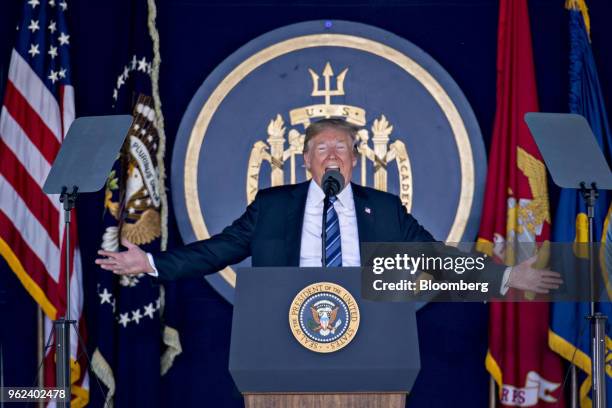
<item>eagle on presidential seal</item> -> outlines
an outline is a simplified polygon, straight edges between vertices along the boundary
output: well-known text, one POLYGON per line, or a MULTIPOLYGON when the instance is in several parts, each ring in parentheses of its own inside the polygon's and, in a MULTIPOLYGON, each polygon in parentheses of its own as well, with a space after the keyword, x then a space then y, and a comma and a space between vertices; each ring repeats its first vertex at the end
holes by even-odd
POLYGON ((331 334, 335 334, 337 328, 341 326, 343 320, 339 319, 336 321, 339 308, 332 301, 322 300, 310 307, 312 315, 314 321, 311 321, 309 325, 311 330, 319 333, 323 338, 331 334))

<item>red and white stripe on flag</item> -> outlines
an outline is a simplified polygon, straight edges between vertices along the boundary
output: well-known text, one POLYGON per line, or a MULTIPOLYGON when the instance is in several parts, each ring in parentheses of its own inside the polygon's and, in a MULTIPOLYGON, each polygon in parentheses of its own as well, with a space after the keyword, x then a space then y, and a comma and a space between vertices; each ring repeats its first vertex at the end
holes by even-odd
MULTIPOLYGON (((37 70, 46 69, 35 65, 37 61, 30 61, 20 52, 18 44, 12 53, 4 101, 0 115, 0 254, 44 312, 45 318, 45 341, 53 329, 51 321, 66 314, 66 279, 65 256, 66 235, 61 204, 57 195, 47 195, 41 190, 67 131, 75 116, 74 103, 74 90, 72 85, 59 83, 51 88, 44 77, 38 74, 37 70)), ((76 231, 76 217, 73 213, 71 229, 70 268, 71 318, 77 320, 79 333, 84 337, 82 269, 76 231)), ((73 388, 72 406, 84 406, 88 401, 88 377, 82 356, 84 351, 73 329, 71 336, 71 361, 73 388)), ((52 386, 55 382, 54 347, 45 350, 45 386, 52 386)))

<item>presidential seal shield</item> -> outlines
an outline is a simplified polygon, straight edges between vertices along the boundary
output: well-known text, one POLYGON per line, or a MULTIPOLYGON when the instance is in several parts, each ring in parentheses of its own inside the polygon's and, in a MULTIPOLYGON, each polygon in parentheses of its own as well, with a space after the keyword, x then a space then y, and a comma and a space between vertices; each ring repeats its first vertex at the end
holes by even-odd
POLYGON ((356 335, 360 321, 359 308, 353 296, 341 286, 327 282, 321 282, 312 284, 300 291, 292 301, 289 312, 289 323, 292 334, 301 345, 314 352, 327 353, 338 351, 348 345, 356 335))
MULTIPOLYGON (((310 175, 303 165, 302 153, 305 129, 312 121, 332 117, 343 118, 361 127, 358 137, 359 157, 352 182, 397 194, 405 206, 437 239, 453 242, 474 238, 477 231, 486 171, 486 156, 478 124, 466 98, 451 77, 427 54, 406 40, 374 27, 343 21, 312 21, 280 28, 255 39, 235 52, 213 71, 196 93, 181 121, 172 158, 172 193, 176 218, 183 240, 187 243, 206 238, 220 231, 241 215, 260 189, 309 180, 310 175)), ((236 266, 249 267, 247 260, 206 278, 227 299, 232 302, 236 266)))

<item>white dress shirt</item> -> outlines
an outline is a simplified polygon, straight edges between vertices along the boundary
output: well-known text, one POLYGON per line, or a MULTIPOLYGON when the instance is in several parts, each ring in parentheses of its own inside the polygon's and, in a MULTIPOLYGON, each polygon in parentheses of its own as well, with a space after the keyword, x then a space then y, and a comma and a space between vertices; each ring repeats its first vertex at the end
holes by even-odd
MULTIPOLYGON (((299 267, 321 267, 322 245, 321 241, 322 225, 323 203, 325 195, 320 186, 312 180, 310 181, 305 207, 301 241, 299 267)), ((358 228, 353 194, 350 182, 337 196, 337 199, 333 205, 338 217, 341 238, 342 266, 349 267, 360 267, 360 254, 358 228)))

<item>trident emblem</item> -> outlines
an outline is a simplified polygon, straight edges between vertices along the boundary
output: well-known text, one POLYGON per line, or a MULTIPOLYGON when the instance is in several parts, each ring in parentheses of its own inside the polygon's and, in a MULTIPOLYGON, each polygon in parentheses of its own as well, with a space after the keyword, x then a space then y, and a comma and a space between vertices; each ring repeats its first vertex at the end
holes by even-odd
POLYGON ((313 89, 311 96, 325 96, 325 105, 330 105, 331 100, 331 96, 340 96, 344 95, 344 83, 345 77, 348 71, 346 67, 337 77, 336 82, 337 87, 335 91, 330 89, 331 83, 331 78, 334 74, 329 62, 327 62, 322 74, 324 78, 325 87, 324 91, 319 89, 319 81, 320 77, 310 68, 308 70, 311 75, 313 83, 313 89))
MULTIPOLYGON (((361 185, 367 185, 368 168, 373 168, 373 188, 387 191, 388 165, 395 160, 399 177, 400 197, 404 205, 409 211, 411 206, 412 188, 411 166, 405 145, 402 141, 396 140, 389 144, 393 127, 383 114, 379 119, 374 120, 371 130, 373 148, 368 145, 370 137, 367 129, 359 130, 357 150, 361 157, 360 173, 361 185)), ((288 132, 289 147, 285 149, 285 134, 287 129, 280 113, 268 123, 266 142, 259 140, 253 145, 248 164, 246 190, 248 204, 253 201, 259 188, 259 175, 263 162, 269 162, 271 170, 271 187, 285 184, 283 165, 289 161, 290 173, 288 181, 292 184, 296 183, 296 155, 302 154, 305 135, 293 127, 288 132)), ((294 126, 300 126, 304 129, 309 125, 312 119, 339 117, 359 126, 366 125, 366 112, 363 108, 341 104, 332 104, 332 97, 345 95, 344 82, 349 71, 346 67, 336 78, 336 89, 331 88, 334 75, 331 65, 328 61, 322 72, 324 88, 320 88, 320 76, 312 69, 308 68, 313 84, 311 96, 324 98, 324 103, 311 105, 294 109, 289 112, 290 124, 294 126)), ((306 180, 311 178, 310 173, 304 168, 306 180)))

